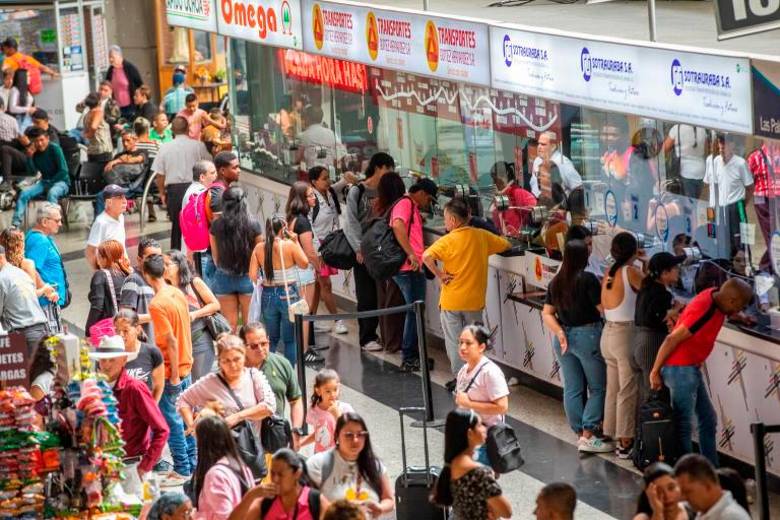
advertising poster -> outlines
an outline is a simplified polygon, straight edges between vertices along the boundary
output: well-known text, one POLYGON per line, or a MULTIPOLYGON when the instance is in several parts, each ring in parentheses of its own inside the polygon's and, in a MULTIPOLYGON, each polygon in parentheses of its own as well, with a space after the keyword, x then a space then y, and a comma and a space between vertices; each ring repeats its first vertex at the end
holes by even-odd
POLYGON ((301 6, 299 0, 219 0, 218 5, 217 18, 218 32, 222 35, 272 46, 297 49, 302 49, 301 20, 301 6))
POLYGON ((774 139, 780 139, 780 62, 774 62, 758 60, 752 60, 751 69, 753 81, 754 134, 774 139))
POLYGON ((216 10, 217 6, 217 0, 166 0, 166 14, 168 26, 178 26, 211 32, 217 32, 216 10))

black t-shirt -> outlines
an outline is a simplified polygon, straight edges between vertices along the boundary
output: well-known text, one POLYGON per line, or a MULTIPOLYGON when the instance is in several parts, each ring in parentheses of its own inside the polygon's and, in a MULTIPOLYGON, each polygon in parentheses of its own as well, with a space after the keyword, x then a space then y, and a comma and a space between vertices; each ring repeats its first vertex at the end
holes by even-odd
POLYGON ((597 277, 592 273, 583 271, 578 277, 572 289, 576 295, 570 308, 562 309, 552 301, 551 290, 555 284, 560 280, 557 278, 553 279, 551 283, 546 296, 545 303, 555 307, 559 322, 563 325, 570 327, 586 325, 602 321, 601 315, 597 307, 600 303, 601 297, 601 285, 597 277))
POLYGON ((145 382, 150 390, 152 390, 152 371, 163 363, 163 358, 161 353, 157 347, 142 343, 141 344, 138 351, 138 356, 133 360, 126 363, 125 368, 128 374, 135 379, 145 382))
POLYGON ((651 328, 660 332, 668 332, 667 326, 664 320, 668 311, 672 308, 673 302, 673 295, 660 283, 655 282, 639 290, 637 297, 635 319, 635 324, 639 326, 651 328))
POLYGON ((312 232, 312 226, 307 216, 305 215, 298 215, 294 217, 294 223, 293 232, 298 235, 308 232, 312 232))

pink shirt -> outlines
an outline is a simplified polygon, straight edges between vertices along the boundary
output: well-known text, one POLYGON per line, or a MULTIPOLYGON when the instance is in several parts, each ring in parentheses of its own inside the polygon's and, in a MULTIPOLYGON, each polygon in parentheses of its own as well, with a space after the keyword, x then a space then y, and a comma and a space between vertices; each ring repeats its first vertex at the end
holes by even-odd
POLYGON ((309 496, 311 489, 307 486, 302 489, 298 498, 297 505, 292 511, 286 512, 284 511, 281 499, 278 497, 273 499, 272 505, 268 512, 264 517, 264 520, 319 520, 313 518, 312 514, 309 508, 309 496))
MULTIPOLYGON (((469 399, 478 402, 494 402, 510 393, 503 372, 494 362, 483 356, 472 372, 468 370, 468 365, 464 365, 457 374, 457 391, 462 392, 468 387, 470 382, 474 380, 467 392, 469 399)), ((503 421, 503 415, 489 415, 481 414, 482 420, 488 428, 503 421)))
MULTIPOLYGON (((391 224, 397 219, 402 220, 409 231, 409 242, 414 253, 420 262, 424 251, 424 245, 422 219, 419 209, 409 197, 405 197, 397 202, 393 208, 390 220, 391 224), (409 223, 410 216, 413 220, 410 228, 409 223)), ((407 259, 399 271, 403 272, 412 270, 410 261, 407 259)))
MULTIPOLYGON (((315 448, 314 449, 315 453, 323 452, 335 446, 335 435, 336 417, 330 412, 317 405, 308 410, 306 421, 312 428, 314 435, 315 448)), ((337 405, 339 411, 339 415, 348 412, 354 412, 354 410, 349 404, 339 401, 337 405)))
POLYGON ((201 140, 202 126, 202 122, 203 116, 207 115, 205 110, 198 108, 194 112, 190 112, 185 108, 178 113, 177 116, 181 116, 188 120, 189 125, 188 130, 188 134, 190 138, 200 141, 201 140))
POLYGON ((122 67, 114 67, 113 70, 111 82, 113 91, 113 95, 119 107, 125 107, 132 104, 132 100, 129 91, 129 81, 122 67))
MULTIPOLYGON (((194 518, 198 520, 226 520, 242 499, 241 483, 234 470, 228 467, 228 458, 223 458, 207 471, 202 489, 198 498, 198 507, 194 518)), ((244 483, 251 489, 254 479, 249 469, 244 465, 243 470, 244 483)))

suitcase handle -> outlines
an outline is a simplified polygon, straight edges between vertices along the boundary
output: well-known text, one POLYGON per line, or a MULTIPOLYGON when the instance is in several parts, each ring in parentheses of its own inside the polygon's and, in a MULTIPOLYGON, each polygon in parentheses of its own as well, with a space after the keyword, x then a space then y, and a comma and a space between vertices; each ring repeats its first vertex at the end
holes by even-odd
POLYGON ((430 487, 431 483, 429 456, 429 452, 427 430, 426 409, 422 407, 401 407, 399 410, 401 433, 402 455, 403 473, 405 481, 408 480, 407 467, 407 460, 405 440, 405 430, 403 417, 410 412, 423 412, 422 420, 423 428, 424 451, 426 475, 426 482, 430 487))

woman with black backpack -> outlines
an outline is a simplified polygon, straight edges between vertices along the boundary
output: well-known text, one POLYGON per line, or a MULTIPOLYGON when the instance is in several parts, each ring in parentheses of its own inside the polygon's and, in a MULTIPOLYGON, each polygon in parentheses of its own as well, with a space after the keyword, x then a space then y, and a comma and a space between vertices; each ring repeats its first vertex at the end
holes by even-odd
POLYGON ((191 489, 186 489, 197 511, 197 518, 207 520, 225 520, 230 516, 254 481, 252 473, 242 460, 228 424, 221 418, 215 415, 207 415, 198 419, 195 431, 197 441, 198 461, 191 483, 191 489))
POLYGON ((277 451, 273 456, 271 466, 271 482, 256 487, 249 491, 227 520, 319 520, 329 505, 329 501, 317 490, 310 486, 305 462, 301 456, 292 450, 284 448, 277 451))

